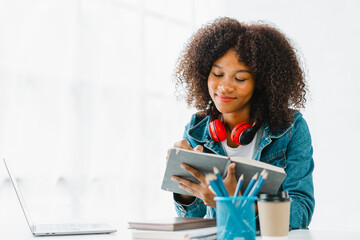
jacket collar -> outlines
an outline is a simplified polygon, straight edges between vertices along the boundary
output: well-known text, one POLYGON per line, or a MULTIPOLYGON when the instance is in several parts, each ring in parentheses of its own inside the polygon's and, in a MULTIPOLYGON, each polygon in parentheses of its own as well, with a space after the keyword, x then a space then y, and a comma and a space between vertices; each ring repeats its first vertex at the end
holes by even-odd
POLYGON ((286 127, 282 127, 278 128, 275 132, 271 131, 269 126, 268 123, 265 123, 264 125, 265 135, 269 136, 272 139, 280 138, 281 137, 285 134, 293 127, 294 123, 295 122, 289 122, 286 127))
POLYGON ((200 122, 196 123, 197 118, 198 118, 195 113, 193 116, 190 124, 193 125, 188 131, 190 137, 191 137, 196 141, 204 143, 210 140, 211 138, 209 131, 209 127, 208 126, 210 122, 211 117, 209 116, 204 117, 200 122))
POLYGON ((194 126, 189 128, 188 132, 189 136, 199 143, 203 143, 203 146, 212 152, 219 155, 223 155, 225 156, 226 154, 224 150, 219 142, 215 142, 211 137, 209 130, 209 125, 211 118, 210 116, 206 116, 196 123, 197 119, 198 121, 198 115, 194 114, 191 121, 190 125, 194 126))

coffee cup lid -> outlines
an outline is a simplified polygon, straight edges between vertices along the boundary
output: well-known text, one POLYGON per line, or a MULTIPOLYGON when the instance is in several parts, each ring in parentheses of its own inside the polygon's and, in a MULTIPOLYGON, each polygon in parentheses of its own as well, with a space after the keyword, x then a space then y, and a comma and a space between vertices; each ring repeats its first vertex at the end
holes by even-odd
POLYGON ((260 194, 258 200, 259 201, 267 201, 276 202, 285 201, 289 201, 292 199, 289 196, 287 191, 283 191, 275 194, 260 194))

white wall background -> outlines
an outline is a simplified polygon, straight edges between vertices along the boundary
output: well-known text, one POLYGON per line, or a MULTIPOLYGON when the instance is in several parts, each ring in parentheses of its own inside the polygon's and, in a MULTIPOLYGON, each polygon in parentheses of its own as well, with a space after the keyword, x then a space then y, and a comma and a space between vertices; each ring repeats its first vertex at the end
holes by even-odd
MULTIPOLYGON (((178 54, 186 41, 199 26, 219 16, 230 16, 244 22, 262 20, 272 22, 291 38, 303 56, 308 72, 310 95, 305 114, 313 137, 315 168, 314 175, 316 206, 311 229, 334 229, 359 232, 357 216, 360 212, 358 201, 360 194, 357 190, 359 159, 356 149, 360 132, 356 125, 360 117, 359 103, 360 80, 357 73, 360 66, 358 58, 360 37, 359 17, 360 3, 355 0, 341 1, 237 1, 231 0, 223 1, 107 0, 0 0, 0 155, 8 158, 14 168, 33 218, 37 222, 56 222, 76 220, 100 220, 107 221, 118 227, 119 231, 125 231, 127 220, 175 215, 170 194, 160 189, 167 148, 181 138, 184 126, 194 110, 175 100, 172 76, 178 54)), ((4 168, 0 164, 0 223, 13 222, 27 228, 4 168)))

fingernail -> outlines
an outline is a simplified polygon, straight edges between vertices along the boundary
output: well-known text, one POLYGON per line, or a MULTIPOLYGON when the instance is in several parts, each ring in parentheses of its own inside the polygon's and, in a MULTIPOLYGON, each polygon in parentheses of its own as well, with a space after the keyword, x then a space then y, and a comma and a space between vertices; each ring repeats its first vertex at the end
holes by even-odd
POLYGON ((187 167, 183 164, 179 165, 181 166, 181 168, 185 169, 187 167))
POLYGON ((171 178, 171 180, 176 181, 176 179, 173 175, 171 178))

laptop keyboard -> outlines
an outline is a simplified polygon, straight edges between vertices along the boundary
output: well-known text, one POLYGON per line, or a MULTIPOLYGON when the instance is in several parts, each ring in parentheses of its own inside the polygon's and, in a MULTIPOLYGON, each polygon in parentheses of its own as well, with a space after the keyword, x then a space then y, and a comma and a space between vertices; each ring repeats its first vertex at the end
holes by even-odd
POLYGON ((44 224, 42 225, 36 225, 35 227, 35 231, 38 232, 67 232, 83 230, 96 228, 95 224, 44 224))

